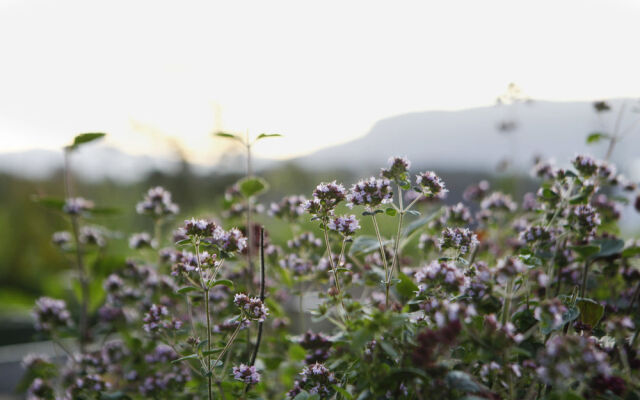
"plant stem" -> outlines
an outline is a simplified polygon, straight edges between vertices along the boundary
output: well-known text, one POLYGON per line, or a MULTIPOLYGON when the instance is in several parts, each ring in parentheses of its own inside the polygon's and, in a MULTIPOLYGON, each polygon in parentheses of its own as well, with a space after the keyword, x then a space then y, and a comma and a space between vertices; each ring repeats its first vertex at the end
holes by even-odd
POLYGON ((341 288, 340 285, 339 280, 333 258, 333 256, 330 245, 327 227, 328 222, 326 217, 323 221, 323 229, 325 242, 328 254, 329 261, 333 274, 335 287, 336 287, 342 308, 347 319, 349 318, 346 308, 344 305, 341 288))
POLYGON ((196 260, 202 287, 204 291, 205 305, 206 320, 207 328, 207 354, 206 361, 207 359, 208 384, 208 396, 209 400, 212 400, 213 397, 212 392, 212 378, 211 357, 210 353, 211 347, 211 326, 210 322, 209 299, 209 288, 202 275, 202 270, 199 253, 199 239, 196 239, 193 244, 196 252, 196 260))
POLYGON ((502 317, 502 324, 503 326, 507 323, 510 310, 512 293, 513 292, 514 278, 509 278, 507 285, 507 291, 503 310, 502 317))
POLYGON ((587 279, 588 275, 588 271, 590 266, 590 262, 585 260, 585 264, 583 270, 582 283, 580 291, 580 298, 584 298, 586 290, 587 279))
MULTIPOLYGON (((382 259, 384 268, 385 276, 385 286, 390 279, 389 274, 389 269, 386 257, 384 246, 375 214, 372 214, 372 218, 375 231, 379 242, 380 252, 382 259)), ((388 308, 389 302, 388 289, 387 291, 386 290, 385 305, 388 308)))
POLYGON ((398 251, 402 225, 405 212, 403 208, 403 200, 402 189, 398 186, 399 192, 399 204, 400 212, 397 231, 395 239, 392 257, 392 263, 389 275, 385 282, 386 288, 386 298, 388 303, 389 294, 391 283, 391 279, 395 270, 397 264, 398 266, 398 271, 400 268, 398 251))
POLYGON ((89 293, 88 280, 83 260, 81 244, 79 237, 79 225, 76 215, 71 215, 71 222, 76 251, 76 260, 78 273, 78 277, 81 287, 81 297, 80 301, 81 305, 81 310, 79 326, 80 344, 80 350, 84 353, 86 344, 88 340, 88 309, 89 293))
MULTIPOLYGON (((260 270, 261 274, 260 285, 260 299, 264 304, 265 296, 265 269, 264 246, 264 227, 261 227, 260 234, 260 270)), ((252 367, 255 363, 261 342, 262 335, 263 329, 263 321, 260 321, 258 325, 258 333, 255 346, 254 351, 251 358, 250 365, 252 367)))

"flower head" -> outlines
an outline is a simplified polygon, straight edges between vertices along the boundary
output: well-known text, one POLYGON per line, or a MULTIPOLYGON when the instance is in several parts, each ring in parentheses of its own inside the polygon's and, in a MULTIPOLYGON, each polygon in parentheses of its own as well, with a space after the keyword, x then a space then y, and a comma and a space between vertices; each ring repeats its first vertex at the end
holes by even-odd
POLYGON ((358 219, 353 215, 347 215, 343 216, 339 216, 331 219, 328 224, 328 228, 332 230, 336 231, 342 234, 343 236, 348 237, 354 234, 360 227, 358 219))
POLYGON ((416 184, 418 184, 422 190, 423 194, 427 197, 438 198, 444 198, 448 192, 442 179, 436 175, 433 171, 428 171, 416 175, 416 184))
POLYGON ((256 384, 260 382, 260 373, 257 371, 255 366, 248 366, 244 364, 240 364, 239 366, 234 366, 232 371, 234 379, 244 382, 246 384, 251 385, 256 384))
POLYGON ((410 162, 407 158, 403 157, 391 157, 389 160, 389 167, 385 169, 381 169, 380 175, 384 178, 395 181, 397 183, 401 183, 405 182, 409 180, 409 174, 410 162))
POLYGON ((174 203, 172 201, 170 192, 159 186, 157 186, 148 190, 143 200, 136 205, 136 211, 140 214, 153 215, 151 216, 159 217, 167 215, 173 215, 178 213, 179 207, 174 203))

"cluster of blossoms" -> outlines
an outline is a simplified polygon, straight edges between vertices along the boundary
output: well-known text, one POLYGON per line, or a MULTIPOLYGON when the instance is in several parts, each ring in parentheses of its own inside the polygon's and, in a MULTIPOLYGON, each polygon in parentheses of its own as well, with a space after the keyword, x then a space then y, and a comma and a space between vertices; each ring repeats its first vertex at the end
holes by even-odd
POLYGON ((139 202, 136 206, 136 211, 140 214, 150 215, 156 217, 160 217, 177 214, 180 208, 174 203, 172 201, 171 193, 163 188, 159 186, 158 187, 150 188, 144 197, 143 201, 139 202))
POLYGON ((428 171, 416 175, 416 184, 419 185, 423 193, 426 197, 433 198, 444 198, 448 192, 448 189, 445 188, 445 184, 443 180, 439 177, 432 171, 428 171))
POLYGON ((308 200, 303 204, 303 208, 309 213, 317 217, 326 217, 332 215, 336 206, 342 201, 346 199, 347 193, 343 185, 334 181, 329 183, 320 183, 313 192, 313 200, 308 200))
POLYGON ((174 331, 180 329, 182 325, 181 321, 169 318, 169 313, 168 308, 162 305, 152 304, 148 312, 144 315, 143 322, 144 322, 143 329, 148 333, 157 333, 163 330, 174 331))
POLYGON ((391 203, 393 196, 393 192, 391 188, 390 181, 387 179, 377 179, 373 176, 368 179, 359 181, 359 182, 353 185, 349 193, 346 197, 347 202, 347 206, 351 208, 355 205, 362 205, 370 209, 372 209, 382 204, 386 204, 391 203))
POLYGON ((514 277, 526 271, 526 265, 519 259, 515 257, 508 257, 499 260, 496 270, 496 274, 498 282, 502 283, 509 279, 514 277))
POLYGON ((437 326, 441 328, 452 322, 458 321, 466 323, 470 323, 472 318, 476 316, 477 312, 475 306, 472 304, 467 304, 463 302, 454 302, 446 299, 442 300, 433 298, 422 303, 420 306, 426 314, 437 326))
POLYGON ((321 363, 325 361, 329 358, 332 344, 328 337, 321 333, 315 333, 311 331, 307 331, 300 340, 299 342, 302 347, 309 352, 305 358, 305 363, 310 364, 321 363))
POLYGON ((558 299, 550 299, 544 301, 534 309, 534 315, 535 319, 541 322, 544 327, 552 329, 560 328, 563 322, 563 316, 568 310, 566 306, 558 299))
POLYGON ((591 203, 597 210, 604 220, 616 220, 620 219, 621 215, 621 211, 618 203, 611 200, 604 194, 599 194, 593 198, 591 203))
POLYGON ((409 160, 403 157, 390 157, 389 162, 390 166, 385 169, 381 169, 380 175, 385 179, 392 180, 398 183, 403 183, 409 180, 409 169, 411 164, 409 160))
POLYGON ((54 389, 49 383, 44 380, 40 378, 35 378, 27 390, 26 397, 27 400, 54 400, 54 389))
POLYGON ((582 382, 599 375, 607 377, 611 374, 611 368, 608 362, 606 353, 600 350, 592 339, 583 336, 571 335, 557 335, 550 339, 539 353, 537 359, 538 367, 536 371, 540 379, 546 383, 563 387, 569 382, 576 380, 582 382))
POLYGON ((465 254, 474 246, 479 244, 476 234, 466 228, 445 228, 442 232, 439 242, 439 246, 441 250, 452 249, 458 250, 461 254, 465 254))
POLYGON ((285 197, 278 203, 271 203, 268 213, 271 216, 291 221, 297 220, 304 212, 304 203, 308 200, 302 195, 296 195, 285 197))
POLYGON ((55 232, 52 236, 52 243, 57 246, 64 249, 65 248, 70 244, 72 240, 72 236, 70 232, 66 231, 58 231, 60 232, 55 232))
POLYGON ((79 242, 86 245, 95 245, 99 247, 104 247, 106 243, 103 233, 101 229, 93 226, 83 226, 80 230, 78 238, 79 242))
POLYGON ((239 293, 234 296, 234 304, 240 308, 243 312, 244 316, 251 320, 256 320, 260 322, 264 321, 268 315, 269 310, 268 309, 259 298, 251 298, 245 294, 239 293))
POLYGON ((110 384, 97 374, 89 374, 84 376, 76 378, 75 382, 71 385, 67 391, 71 398, 77 399, 84 398, 95 398, 95 396, 100 396, 101 393, 110 388, 110 384))
POLYGON ((623 180, 616 177, 616 167, 604 161, 595 160, 594 158, 588 155, 576 155, 572 161, 574 168, 584 177, 592 177, 594 176, 617 183, 618 180, 623 180))
POLYGON ((544 227, 538 226, 530 226, 523 230, 520 234, 520 239, 526 243, 542 242, 546 242, 552 240, 552 235, 550 231, 544 227))
POLYGON ((334 217, 329 220, 328 226, 329 229, 336 231, 340 233, 345 237, 349 237, 355 233, 360 227, 358 219, 353 215, 346 215, 342 216, 334 217))
POLYGON ((454 205, 445 207, 443 216, 439 219, 440 225, 450 224, 448 225, 463 226, 468 225, 472 223, 473 219, 470 209, 460 202, 454 205))
POLYGON ((461 292, 469 285, 469 279, 454 263, 445 261, 437 261, 435 260, 415 272, 414 277, 418 283, 419 293, 423 293, 432 288, 441 287, 448 292, 456 293, 461 292))
POLYGON ((481 201, 488 193, 490 189, 490 185, 488 181, 483 180, 478 183, 474 185, 470 185, 470 186, 466 188, 463 194, 463 198, 467 201, 481 201))
POLYGON ((70 198, 66 199, 65 205, 63 207, 64 212, 70 215, 78 215, 83 213, 89 211, 95 207, 93 202, 80 197, 75 198, 70 198))
POLYGON ((156 398, 163 394, 171 391, 175 391, 179 392, 191 378, 189 370, 186 366, 182 366, 174 365, 168 372, 164 371, 159 371, 150 376, 145 377, 138 389, 140 393, 147 398, 156 398))
POLYGON ((279 264, 283 268, 293 271, 294 274, 298 276, 304 275, 310 272, 313 268, 313 264, 308 260, 304 259, 300 257, 297 254, 293 253, 280 260, 279 264))
POLYGON ((294 382, 294 387, 288 394, 289 398, 295 398, 302 390, 306 390, 309 394, 315 394, 319 395, 321 399, 329 398, 334 393, 334 389, 332 387, 337 381, 334 375, 324 364, 318 363, 309 366, 305 366, 300 374, 302 378, 294 382))
POLYGON ((576 224, 578 229, 581 233, 589 235, 593 233, 597 227, 601 224, 600 216, 593 206, 587 204, 585 205, 580 205, 576 206, 571 210, 571 214, 569 218, 572 221, 576 224))
POLYGON ((315 237, 315 235, 311 232, 306 232, 292 239, 287 241, 287 245, 290 249, 311 248, 318 248, 322 247, 322 243, 321 239, 315 237))
POLYGON ((493 192, 482 200, 480 205, 482 210, 499 211, 513 212, 517 209, 517 205, 512 199, 510 195, 506 195, 500 192, 493 192))
POLYGON ((62 300, 45 297, 41 297, 36 301, 33 313, 35 320, 35 327, 37 331, 50 332, 56 329, 71 326, 71 315, 67 309, 66 302, 62 300))
POLYGON ((249 328, 251 324, 251 321, 247 319, 241 320, 236 319, 238 318, 232 318, 222 322, 221 324, 217 324, 212 328, 212 332, 216 333, 231 332, 238 328, 239 330, 243 330, 249 328))
POLYGON ((149 233, 143 232, 137 233, 132 235, 129 240, 129 246, 131 249, 154 248, 155 244, 149 233))
POLYGON ((216 246, 223 251, 228 253, 235 252, 242 252, 247 246, 247 239, 238 228, 233 228, 227 231, 223 229, 214 222, 201 219, 197 220, 193 218, 189 220, 185 220, 183 228, 182 228, 186 235, 207 241, 211 244, 216 246))
POLYGON ((240 364, 239 366, 233 366, 232 372, 234 379, 241 381, 248 385, 256 384, 260 382, 260 373, 257 371, 255 366, 248 366, 244 364, 240 364))

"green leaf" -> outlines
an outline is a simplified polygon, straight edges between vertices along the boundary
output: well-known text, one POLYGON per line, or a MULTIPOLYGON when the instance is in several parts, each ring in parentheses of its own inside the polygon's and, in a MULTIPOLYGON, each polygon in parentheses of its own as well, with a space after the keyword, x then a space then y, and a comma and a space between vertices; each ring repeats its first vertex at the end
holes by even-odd
POLYGON ((280 134, 269 134, 261 133, 256 139, 256 141, 266 138, 277 137, 282 137, 282 135, 280 134))
POLYGON ((199 358, 198 354, 194 354, 196 353, 181 357, 175 360, 171 361, 172 364, 187 360, 192 359, 197 359, 199 358))
POLYGON ((544 188, 542 191, 542 196, 544 199, 551 200, 555 200, 559 198, 559 195, 555 192, 552 190, 548 188, 544 188))
POLYGON ((379 342, 381 347, 386 354, 389 355, 390 358, 395 361, 395 360, 399 359, 399 355, 398 353, 389 342, 385 341, 380 341, 382 342, 379 342))
POLYGON ((222 351, 224 348, 220 347, 222 348, 216 348, 209 350, 204 350, 202 351, 202 355, 205 356, 218 353, 222 351))
POLYGON ((229 133, 223 132, 216 132, 218 133, 214 133, 214 136, 231 139, 234 140, 244 143, 243 139, 240 137, 229 133))
POLYGON ((624 241, 620 239, 596 239, 591 241, 591 244, 600 245, 600 251, 592 257, 595 259, 608 257, 616 254, 621 253, 624 247, 624 241))
POLYGON ((603 139, 609 139, 610 135, 605 133, 597 132, 593 132, 587 136, 586 143, 589 144, 593 144, 598 142, 602 140, 603 139))
POLYGON ((208 342, 208 340, 206 339, 199 342, 197 347, 197 351, 200 352, 205 348, 208 342))
POLYGON ((445 380, 448 386, 452 389, 459 390, 465 392, 477 393, 483 391, 484 389, 480 384, 476 383, 470 375, 464 372, 455 370, 449 372, 446 377, 445 380))
POLYGON ((583 258, 581 259, 587 259, 598 253, 601 249, 599 245, 592 244, 588 244, 586 245, 574 246, 570 246, 571 249, 577 253, 583 258))
POLYGON ((122 392, 118 391, 119 392, 107 393, 101 393, 99 398, 102 400, 128 400, 132 398, 122 392))
POLYGON ((264 179, 257 177, 248 177, 239 181, 238 184, 240 190, 243 195, 247 198, 258 195, 264 192, 268 189, 268 183, 264 179))
POLYGON ((344 399, 349 400, 353 400, 353 396, 346 390, 343 388, 339 386, 334 384, 333 386, 332 384, 332 388, 341 395, 344 399))
MULTIPOLYGON (((379 249, 380 245, 378 239, 371 236, 366 236, 365 235, 356 237, 351 246, 349 250, 349 255, 363 254, 367 254, 374 251, 379 249)), ((388 244, 392 241, 387 241, 388 244)))
POLYGON ((633 246, 635 247, 630 247, 622 251, 622 257, 626 258, 633 257, 639 255, 640 255, 640 246, 633 246))
POLYGON ((415 216, 419 216, 422 214, 419 211, 415 210, 406 210, 408 211, 404 211, 408 214, 415 216))
POLYGON ((219 279, 221 280, 217 280, 210 284, 210 288, 215 286, 222 285, 223 285, 229 288, 233 288, 234 287, 234 283, 230 280, 226 279, 219 279))
POLYGON ((66 147, 69 150, 75 150, 81 145, 94 141, 103 137, 107 134, 104 133, 84 133, 76 136, 72 144, 66 147))
POLYGON ((429 215, 411 222, 411 223, 405 227, 402 234, 404 237, 408 237, 421 228, 425 226, 430 222, 441 214, 442 210, 433 213, 429 215))
POLYGON ((65 200, 63 199, 56 198, 50 197, 43 197, 35 195, 34 195, 30 198, 35 202, 43 205, 46 207, 59 210, 62 210, 65 204, 65 200))
POLYGON ((418 290, 417 286, 410 277, 403 273, 398 271, 399 282, 396 284, 395 289, 398 293, 407 300, 413 298, 418 290))
POLYGON ((593 300, 585 298, 582 298, 577 300, 577 305, 580 310, 580 321, 591 326, 591 327, 595 327, 600 320, 604 314, 604 306, 593 300))
POLYGON ((397 210, 394 208, 390 207, 385 210, 385 213, 390 216, 394 216, 397 215, 397 210))
POLYGON ((193 291, 197 291, 198 289, 192 286, 186 286, 176 290, 176 293, 181 294, 185 294, 193 291))

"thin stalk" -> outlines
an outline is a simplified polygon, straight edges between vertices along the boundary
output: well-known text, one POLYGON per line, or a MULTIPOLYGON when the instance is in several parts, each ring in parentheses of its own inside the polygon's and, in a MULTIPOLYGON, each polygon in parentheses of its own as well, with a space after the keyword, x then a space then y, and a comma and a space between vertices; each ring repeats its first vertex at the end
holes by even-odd
MULTIPOLYGON (((260 284, 260 300, 264 303, 265 297, 265 269, 264 246, 264 227, 261 227, 260 234, 260 271, 261 275, 260 284)), ((262 335, 263 329, 263 321, 260 321, 258 325, 258 333, 254 350, 250 362, 250 366, 253 366, 255 363, 261 342, 262 335)))
POLYGON ((83 259, 81 244, 79 237, 79 225, 76 215, 71 215, 71 224, 75 243, 77 268, 78 272, 78 277, 81 287, 81 310, 79 326, 80 342, 80 349, 84 354, 85 346, 88 340, 88 310, 89 292, 88 281, 83 259))
MULTIPOLYGON (((386 257, 384 246, 375 214, 372 214, 372 218, 374 227, 379 243, 380 248, 380 252, 383 262, 384 269, 385 275, 385 285, 389 280, 389 269, 386 257)), ((388 290, 385 299, 385 304, 387 308, 389 304, 388 290)))
POLYGON ((206 361, 207 359, 208 384, 208 396, 209 400, 213 400, 212 387, 211 354, 211 325, 210 321, 209 300, 209 288, 207 284, 204 280, 202 274, 202 270, 199 253, 199 239, 196 239, 194 243, 196 254, 196 260, 199 273, 202 283, 202 287, 204 291, 205 305, 206 320, 207 326, 207 354, 206 361))
MULTIPOLYGON (((249 288, 253 288, 253 281, 254 273, 252 253, 252 247, 254 242, 252 224, 253 195, 247 198, 247 217, 246 221, 247 237, 247 259, 249 274, 249 288)), ((247 161, 247 177, 249 178, 253 176, 252 162, 251 157, 251 144, 249 140, 249 134, 247 129, 245 137, 247 161)))
POLYGON ((502 317, 502 324, 503 326, 507 323, 510 310, 512 293, 513 292, 514 278, 509 278, 507 285, 507 291, 503 310, 502 317))
POLYGON ((337 290, 341 305, 345 315, 348 320, 348 314, 345 306, 344 305, 342 293, 339 280, 334 262, 329 240, 327 226, 328 220, 327 222, 326 217, 323 221, 323 229, 325 242, 328 254, 329 262, 333 273, 334 279, 334 283, 337 290))
POLYGON ((227 351, 234 341, 242 325, 242 320, 240 320, 237 326, 229 340, 217 358, 214 363, 214 366, 217 366, 219 362, 222 357, 227 351))
POLYGON ((619 131, 620 125, 624 111, 627 103, 623 103, 618 113, 614 127, 614 133, 610 140, 609 144, 605 158, 605 162, 609 160, 613 152, 615 145, 619 138, 619 131))
POLYGON ((580 291, 580 297, 584 299, 585 294, 587 281, 589 268, 590 266, 590 262, 585 260, 585 264, 583 270, 582 283, 580 291))
POLYGON ((390 298, 389 297, 389 293, 391 284, 391 279, 395 270, 397 264, 400 270, 399 262, 399 258, 398 251, 402 225, 405 212, 403 208, 403 201, 402 190, 399 186, 399 204, 400 212, 398 224, 397 231, 395 239, 392 257, 392 263, 388 278, 385 282, 386 290, 386 299, 390 298))

